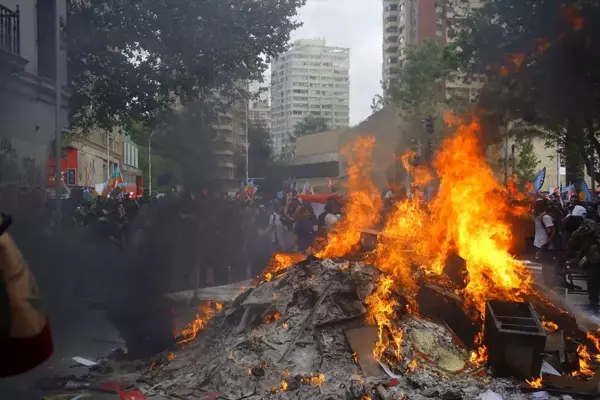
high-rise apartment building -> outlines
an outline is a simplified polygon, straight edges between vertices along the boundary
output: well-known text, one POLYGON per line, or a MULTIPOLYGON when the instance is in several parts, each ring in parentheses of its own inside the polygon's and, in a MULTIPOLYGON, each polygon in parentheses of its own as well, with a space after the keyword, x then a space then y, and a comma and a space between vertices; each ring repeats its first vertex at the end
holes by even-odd
MULTIPOLYGON (((452 40, 448 36, 448 17, 465 14, 473 9, 482 5, 483 0, 452 0, 448 1, 436 0, 383 0, 383 64, 382 77, 385 85, 395 78, 397 70, 401 66, 406 54, 406 47, 411 46, 420 46, 425 39, 439 40, 442 44, 452 40)), ((458 79, 447 83, 447 93, 452 96, 463 95, 474 101, 481 85, 477 83, 466 85, 458 79)))
POLYGON ((349 48, 327 47, 324 39, 296 40, 290 49, 275 59, 271 66, 271 137, 275 157, 283 157, 293 154, 295 140, 294 131, 296 124, 310 116, 322 117, 326 118, 331 129, 340 129, 349 126, 349 48))
POLYGON ((382 72, 383 82, 387 85, 390 80, 395 78, 397 71, 405 57, 407 46, 418 46, 427 38, 437 39, 445 44, 446 38, 446 28, 443 7, 440 0, 383 0, 383 68, 382 72))

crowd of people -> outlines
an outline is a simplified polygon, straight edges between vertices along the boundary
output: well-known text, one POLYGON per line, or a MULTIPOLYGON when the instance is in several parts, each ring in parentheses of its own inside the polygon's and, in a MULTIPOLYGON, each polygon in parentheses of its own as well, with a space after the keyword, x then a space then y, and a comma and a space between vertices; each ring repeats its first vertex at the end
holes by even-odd
POLYGON ((533 214, 535 225, 533 244, 536 251, 536 257, 543 265, 542 276, 546 285, 553 287, 564 287, 577 290, 582 288, 575 285, 567 278, 575 273, 581 273, 587 276, 587 290, 589 298, 589 307, 591 312, 599 313, 600 281, 600 224, 599 203, 574 201, 565 203, 556 198, 537 198, 533 207, 533 214))

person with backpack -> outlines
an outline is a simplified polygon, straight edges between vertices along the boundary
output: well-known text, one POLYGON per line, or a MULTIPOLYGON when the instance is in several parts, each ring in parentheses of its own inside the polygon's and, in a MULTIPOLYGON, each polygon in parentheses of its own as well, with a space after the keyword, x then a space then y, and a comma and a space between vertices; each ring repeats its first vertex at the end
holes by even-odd
POLYGON ((584 268, 587 270, 587 285, 590 310, 597 315, 599 308, 600 286, 600 224, 590 219, 585 219, 576 231, 572 234, 567 247, 567 255, 570 260, 569 265, 578 267, 585 256, 584 268))

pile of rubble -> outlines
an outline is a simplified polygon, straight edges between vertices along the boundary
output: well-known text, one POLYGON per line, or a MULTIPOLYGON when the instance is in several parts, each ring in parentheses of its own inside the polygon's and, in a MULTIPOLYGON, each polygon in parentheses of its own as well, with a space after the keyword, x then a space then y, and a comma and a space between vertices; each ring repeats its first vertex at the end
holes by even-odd
MULTIPOLYGON (((91 379, 98 382, 113 380, 134 383, 150 398, 217 399, 377 399, 461 399, 508 400, 529 399, 533 395, 522 392, 524 382, 509 378, 492 378, 472 351, 467 348, 449 325, 419 315, 405 314, 398 323, 403 332, 402 348, 393 367, 374 359, 373 350, 378 339, 378 326, 368 326, 366 299, 374 290, 382 274, 378 269, 360 262, 309 259, 270 275, 269 280, 245 291, 229 304, 204 305, 204 310, 179 340, 181 344, 175 352, 160 355, 151 360, 133 362, 106 360, 94 368, 91 379), (207 326, 205 313, 212 318, 207 326)), ((537 398, 560 399, 538 391, 537 398)))

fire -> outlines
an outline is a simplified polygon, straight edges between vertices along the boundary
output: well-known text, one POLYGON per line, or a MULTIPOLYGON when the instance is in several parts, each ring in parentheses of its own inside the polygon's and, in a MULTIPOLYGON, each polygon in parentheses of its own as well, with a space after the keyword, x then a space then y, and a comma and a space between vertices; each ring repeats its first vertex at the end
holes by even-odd
MULTIPOLYGON (((408 297, 416 292, 418 286, 411 275, 411 264, 423 265, 427 272, 442 274, 448 253, 455 252, 466 261, 467 277, 466 286, 462 293, 466 306, 475 308, 483 314, 485 301, 489 299, 497 299, 518 301, 523 299, 523 295, 531 291, 532 279, 522 263, 514 259, 509 252, 512 238, 507 216, 511 211, 507 189, 496 180, 494 173, 487 164, 478 140, 480 125, 476 118, 467 124, 454 115, 445 115, 444 120, 449 125, 458 125, 453 136, 445 139, 434 159, 434 165, 439 183, 439 192, 429 203, 425 203, 418 192, 413 198, 397 203, 380 236, 374 263, 381 269, 391 274, 408 297)), ((415 155, 410 153, 403 158, 404 165, 415 175, 410 159, 415 155)), ((411 303, 410 310, 417 310, 411 303)), ((379 313, 384 308, 379 304, 379 313)))
POLYGON ((579 361, 579 371, 572 372, 572 376, 593 376, 594 372, 591 368, 590 364, 591 360, 591 355, 590 355, 586 346, 582 344, 577 346, 577 350, 579 361))
POLYGON ((281 388, 283 391, 287 390, 288 384, 285 380, 282 380, 281 383, 281 388))
POLYGON ((551 321, 542 321, 542 325, 547 332, 553 332, 557 331, 559 327, 558 326, 557 324, 551 321))
POLYGON ((470 357, 470 361, 473 365, 478 366, 482 365, 483 363, 487 361, 487 347, 481 343, 483 343, 483 333, 479 332, 476 337, 474 343, 479 346, 476 351, 472 351, 470 357))
POLYGON ((309 384, 313 386, 321 386, 325 379, 324 374, 320 373, 319 374, 315 374, 309 377, 301 378, 301 383, 309 384))
POLYGON ((410 372, 414 372, 416 369, 418 365, 418 363, 416 359, 414 359, 408 364, 407 368, 410 372))
POLYGON ((519 71, 523 63, 525 58, 525 54, 523 53, 518 53, 514 54, 510 54, 509 57, 511 62, 515 65, 517 73, 519 71))
POLYGON ((288 322, 284 322, 283 321, 282 326, 284 329, 288 329, 289 327, 287 323, 288 322))
POLYGON ((262 272, 259 277, 255 281, 257 284, 261 279, 268 282, 273 279, 274 275, 279 272, 282 271, 295 264, 306 259, 306 257, 304 254, 292 253, 276 253, 272 255, 272 256, 266 268, 262 272))
POLYGON ((374 137, 361 137, 342 149, 342 155, 348 160, 348 180, 347 185, 348 197, 343 212, 344 216, 336 225, 336 231, 331 235, 325 248, 316 254, 319 258, 336 257, 341 257, 352 251, 360 242, 361 230, 374 227, 380 221, 380 211, 383 205, 379 191, 370 178, 373 164, 372 153, 375 142, 374 137))
POLYGON ((168 354, 167 359, 169 361, 173 361, 175 358, 174 352, 173 354, 172 352, 168 354))
POLYGON ((353 362, 357 365, 358 365, 358 362, 357 355, 354 351, 354 353, 352 353, 353 362))
POLYGON ((539 378, 532 378, 531 380, 527 379, 526 378, 526 383, 530 386, 534 388, 541 388, 542 386, 542 377, 537 377, 539 378))
MULTIPOLYGON (((586 337, 593 343, 596 350, 596 351, 600 352, 600 338, 599 338, 595 335, 589 332, 587 334, 586 332, 586 337)), ((593 356, 596 362, 600 362, 600 354, 597 354, 593 356)))
POLYGON ((368 318, 369 322, 377 324, 378 330, 378 341, 373 352, 374 356, 377 360, 381 360, 385 351, 388 347, 388 343, 386 331, 389 331, 395 346, 395 355, 398 362, 402 360, 401 345, 402 345, 403 333, 401 329, 393 325, 393 321, 398 320, 395 310, 398 305, 396 301, 392 298, 391 288, 394 283, 393 279, 388 276, 383 276, 380 280, 375 290, 366 299, 369 311, 368 318))
POLYGON ((506 197, 501 195, 506 190, 496 179, 493 172, 486 162, 477 137, 480 127, 478 120, 474 119, 469 123, 459 125, 454 136, 445 140, 434 162, 440 182, 439 192, 429 206, 432 217, 428 238, 439 243, 449 240, 460 256, 466 260, 466 267, 468 274, 468 282, 464 292, 466 304, 475 306, 483 315, 485 300, 494 298, 518 301, 522 300, 522 295, 530 291, 532 279, 523 264, 513 258, 509 253, 511 242, 511 230, 506 218, 510 209, 506 197))
POLYGON ((353 373, 354 375, 357 379, 357 383, 362 386, 364 385, 364 378, 359 374, 357 370, 356 369, 353 373))
POLYGON ((198 312, 196 315, 196 319, 190 323, 188 325, 180 334, 183 338, 177 342, 181 344, 187 343, 191 341, 197 336, 198 332, 204 329, 208 325, 209 321, 213 318, 216 313, 221 311, 223 306, 222 303, 216 302, 212 303, 210 301, 205 304, 198 307, 198 312))

